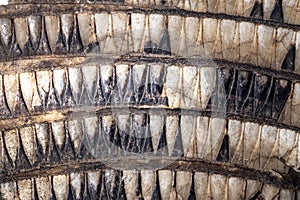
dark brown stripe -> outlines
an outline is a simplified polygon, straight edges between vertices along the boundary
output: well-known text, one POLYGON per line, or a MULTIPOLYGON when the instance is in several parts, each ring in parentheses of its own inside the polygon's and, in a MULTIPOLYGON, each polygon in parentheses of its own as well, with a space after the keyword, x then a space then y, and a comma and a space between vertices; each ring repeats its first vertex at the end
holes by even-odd
POLYGON ((258 24, 262 24, 273 27, 279 27, 291 29, 296 31, 300 30, 300 25, 283 23, 282 22, 260 19, 249 17, 229 15, 228 14, 218 13, 201 12, 191 11, 186 10, 177 8, 171 8, 166 6, 158 5, 145 6, 127 5, 123 5, 119 3, 111 3, 97 4, 87 4, 65 3, 56 3, 54 7, 53 4, 31 4, 9 5, 0 7, 0 17, 11 17, 11 18, 28 16, 37 13, 40 15, 52 14, 57 15, 62 14, 84 12, 88 12, 97 13, 105 11, 105 12, 120 11, 129 13, 132 12, 148 14, 155 13, 165 15, 175 15, 204 18, 229 19, 234 20, 238 22, 244 21, 253 23, 258 24))
POLYGON ((114 65, 119 63, 134 64, 154 64, 181 65, 200 66, 202 64, 210 63, 214 65, 211 67, 225 67, 244 70, 247 71, 264 74, 278 78, 280 78, 294 82, 300 81, 300 74, 291 71, 279 70, 271 69, 270 67, 253 65, 254 64, 246 63, 233 62, 222 59, 205 59, 196 57, 188 58, 184 58, 179 56, 173 55, 170 56, 166 55, 150 55, 135 53, 131 54, 119 56, 107 55, 71 55, 65 56, 59 55, 47 56, 37 56, 33 59, 29 57, 26 57, 19 60, 2 62, 1 70, 0 75, 25 72, 32 71, 42 71, 47 70, 60 69, 68 67, 71 68, 84 66, 87 64, 93 64, 97 66, 101 65, 108 64, 114 65))
MULTIPOLYGON (((214 174, 220 174, 228 176, 241 177, 239 178, 256 180, 282 188, 289 189, 296 189, 300 188, 300 183, 296 181, 299 177, 299 173, 282 174, 282 178, 271 173, 243 167, 221 163, 212 163, 196 159, 182 159, 174 160, 166 159, 148 158, 147 162, 160 164, 171 163, 167 166, 161 169, 173 170, 177 171, 181 170, 193 172, 204 172, 214 174)), ((15 181, 44 176, 49 176, 77 172, 75 173, 104 169, 113 169, 99 161, 75 161, 62 164, 54 164, 36 167, 26 170, 7 171, 1 174, 0 175, 0 183, 15 181)), ((141 170, 153 170, 145 165, 145 159, 138 159, 126 158, 127 167, 121 170, 134 170, 137 166, 141 170)), ((112 163, 119 163, 122 158, 114 158, 109 160, 112 163)))
POLYGON ((37 113, 29 113, 25 115, 8 118, 0 120, 0 129, 6 131, 15 128, 20 128, 39 123, 47 122, 68 120, 77 119, 94 116, 106 116, 118 113, 119 114, 140 114, 144 113, 155 114, 165 113, 167 115, 187 115, 202 116, 218 118, 223 118, 237 120, 244 122, 249 122, 256 123, 260 125, 265 125, 274 126, 278 128, 285 129, 289 129, 300 133, 300 127, 290 125, 278 122, 279 121, 263 118, 254 118, 242 116, 238 114, 225 113, 220 111, 214 110, 213 112, 209 110, 191 109, 182 109, 178 108, 174 109, 170 108, 165 108, 153 107, 145 108, 145 106, 136 106, 130 105, 126 106, 89 106, 78 108, 69 108, 52 111, 37 113))

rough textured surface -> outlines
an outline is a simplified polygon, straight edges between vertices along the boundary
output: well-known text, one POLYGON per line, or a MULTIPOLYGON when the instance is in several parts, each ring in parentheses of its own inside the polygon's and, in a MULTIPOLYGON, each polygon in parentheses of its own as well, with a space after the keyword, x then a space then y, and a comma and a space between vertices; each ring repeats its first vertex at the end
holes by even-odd
POLYGON ((0 199, 213 199, 300 199, 300 193, 300 47, 299 2, 282 0, 142 0, 132 0, 118 1, 103 0, 99 1, 58 1, 54 2, 38 1, 11 1, 9 6, 0 6, 0 63, 0 199))

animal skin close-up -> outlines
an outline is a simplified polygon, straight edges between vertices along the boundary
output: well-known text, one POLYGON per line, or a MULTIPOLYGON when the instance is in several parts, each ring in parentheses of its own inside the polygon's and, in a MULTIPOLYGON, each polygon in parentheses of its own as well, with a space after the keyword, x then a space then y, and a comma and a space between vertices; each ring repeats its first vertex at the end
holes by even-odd
POLYGON ((257 200, 300 200, 300 0, 63 0, 9 0, 7 5, 0 5, 0 200, 65 200, 93 200, 97 199, 114 200, 192 200, 196 199, 231 200, 238 199, 257 200))

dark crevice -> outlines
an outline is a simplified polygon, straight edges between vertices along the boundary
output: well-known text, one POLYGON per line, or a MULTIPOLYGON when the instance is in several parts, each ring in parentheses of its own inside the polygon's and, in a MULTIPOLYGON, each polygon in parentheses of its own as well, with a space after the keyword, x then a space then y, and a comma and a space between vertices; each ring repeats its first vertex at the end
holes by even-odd
POLYGON ((262 194, 261 191, 259 191, 255 193, 254 196, 251 197, 250 200, 257 200, 260 196, 262 194))
POLYGON ((194 190, 195 186, 194 179, 194 175, 195 175, 193 172, 192 177, 190 189, 190 192, 188 198, 188 200, 196 200, 195 188, 194 190))

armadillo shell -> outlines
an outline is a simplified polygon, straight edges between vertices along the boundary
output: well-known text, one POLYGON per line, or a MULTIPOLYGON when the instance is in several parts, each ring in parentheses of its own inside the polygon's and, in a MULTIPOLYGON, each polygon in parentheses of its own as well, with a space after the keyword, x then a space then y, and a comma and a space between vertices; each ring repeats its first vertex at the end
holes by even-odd
POLYGON ((17 0, 0 7, 0 166, 0 199, 184 199, 275 199, 294 200, 300 198, 300 5, 297 0, 250 1, 230 0, 130 0, 54 1, 34 0, 25 2, 17 0))

